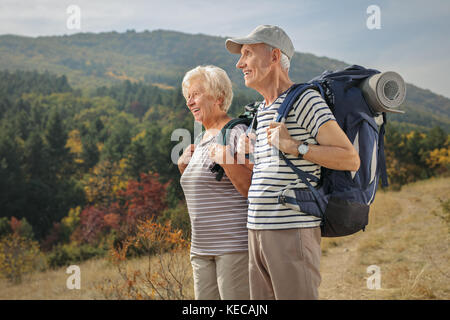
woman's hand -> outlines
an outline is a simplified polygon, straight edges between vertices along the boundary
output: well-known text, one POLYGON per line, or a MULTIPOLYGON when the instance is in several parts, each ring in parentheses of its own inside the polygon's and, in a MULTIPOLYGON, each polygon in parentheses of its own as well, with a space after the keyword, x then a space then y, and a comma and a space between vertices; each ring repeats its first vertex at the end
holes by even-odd
POLYGON ((178 166, 181 173, 182 174, 189 163, 195 150, 195 146, 196 145, 192 144, 185 149, 183 153, 178 160, 178 166))
POLYGON ((210 158, 216 163, 221 165, 224 170, 226 175, 230 180, 236 189, 242 196, 247 197, 249 188, 251 183, 252 169, 247 168, 245 164, 240 164, 238 160, 235 156, 231 154, 231 145, 224 146, 219 144, 214 144, 210 146, 209 153, 210 158))
POLYGON ((230 145, 224 146, 225 145, 215 144, 211 144, 209 148, 209 156, 213 162, 217 163, 218 164, 233 164, 234 162, 234 157, 231 153, 230 145))

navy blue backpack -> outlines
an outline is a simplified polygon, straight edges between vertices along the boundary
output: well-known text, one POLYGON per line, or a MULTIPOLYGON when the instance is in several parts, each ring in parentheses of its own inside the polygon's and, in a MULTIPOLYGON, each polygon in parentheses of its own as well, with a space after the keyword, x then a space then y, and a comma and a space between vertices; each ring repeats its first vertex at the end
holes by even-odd
POLYGON ((364 229, 368 223, 369 207, 374 200, 380 178, 383 186, 387 186, 387 179, 384 150, 384 138, 386 118, 386 114, 374 112, 366 102, 359 86, 364 80, 380 71, 354 65, 343 70, 334 72, 327 71, 318 77, 306 83, 293 85, 288 93, 284 101, 278 110, 277 121, 281 122, 285 120, 294 102, 307 89, 317 90, 328 104, 338 123, 358 151, 360 159, 360 169, 356 172, 334 170, 322 167, 321 178, 319 182, 316 177, 299 169, 280 151, 279 154, 299 177, 303 183, 307 185, 309 189, 294 189, 286 190, 279 195, 278 201, 288 207, 322 218, 321 229, 323 237, 335 237, 349 235, 364 229), (318 181, 318 187, 314 188, 309 181, 318 181))

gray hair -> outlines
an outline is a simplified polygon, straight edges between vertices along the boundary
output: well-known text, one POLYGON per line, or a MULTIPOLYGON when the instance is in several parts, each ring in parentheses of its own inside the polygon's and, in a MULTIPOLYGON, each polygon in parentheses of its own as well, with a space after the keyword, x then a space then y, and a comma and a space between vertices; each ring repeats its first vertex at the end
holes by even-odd
POLYGON ((227 112, 231 104, 233 97, 232 84, 226 72, 222 69, 216 66, 210 65, 205 66, 199 66, 187 72, 184 77, 182 83, 182 88, 183 96, 187 99, 188 92, 189 88, 194 81, 199 80, 203 80, 207 93, 215 98, 215 99, 222 98, 223 100, 221 107, 221 110, 227 112))
MULTIPOLYGON (((280 49, 281 55, 280 62, 281 68, 287 72, 289 71, 290 65, 290 60, 287 55, 282 52, 280 49)), ((266 44, 266 48, 270 51, 274 50, 276 48, 271 46, 267 44, 266 44)))

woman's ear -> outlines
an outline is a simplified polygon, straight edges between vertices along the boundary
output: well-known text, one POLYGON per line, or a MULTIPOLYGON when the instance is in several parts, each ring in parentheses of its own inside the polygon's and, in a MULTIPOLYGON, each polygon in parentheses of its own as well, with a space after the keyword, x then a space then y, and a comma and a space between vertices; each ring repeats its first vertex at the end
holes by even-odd
POLYGON ((225 97, 221 96, 217 98, 216 99, 216 103, 219 107, 222 111, 222 107, 224 102, 224 98, 225 97))

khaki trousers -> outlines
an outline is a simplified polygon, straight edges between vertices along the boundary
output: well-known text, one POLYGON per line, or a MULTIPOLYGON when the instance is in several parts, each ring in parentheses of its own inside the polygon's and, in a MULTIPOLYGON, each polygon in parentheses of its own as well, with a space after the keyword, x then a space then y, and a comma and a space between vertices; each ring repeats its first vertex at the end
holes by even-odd
POLYGON ((249 300, 250 296, 249 291, 248 264, 248 251, 244 252, 233 253, 214 256, 207 256, 191 254, 191 262, 193 270, 195 300, 249 300))
POLYGON ((320 244, 321 236, 320 227, 314 228, 301 228, 278 230, 249 230, 249 266, 250 296, 252 300, 259 300, 280 299, 284 300, 311 299, 318 299, 318 288, 321 282, 320 265, 321 249, 320 244))

